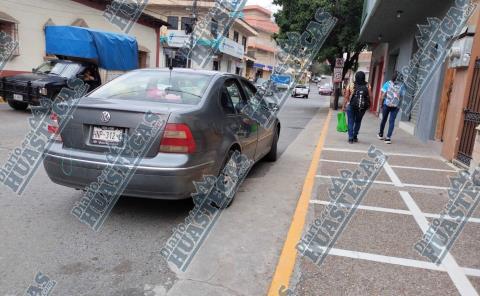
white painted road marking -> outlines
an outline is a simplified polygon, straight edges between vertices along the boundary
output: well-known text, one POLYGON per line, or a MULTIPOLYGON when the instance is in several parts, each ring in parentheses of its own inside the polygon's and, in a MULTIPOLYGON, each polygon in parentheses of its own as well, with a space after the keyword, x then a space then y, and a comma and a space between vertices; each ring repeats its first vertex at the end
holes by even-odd
MULTIPOLYGON (((448 188, 449 187, 436 186, 424 185, 418 184, 414 184, 402 183, 403 187, 410 187, 417 188, 430 189, 443 190, 447 190, 448 188)), ((384 181, 373 181, 373 184, 390 185, 394 186, 396 185, 392 182, 384 181)), ((328 179, 335 178, 339 178, 335 176, 321 175, 316 175, 317 178, 328 179)), ((360 180, 354 179, 354 181, 362 181, 360 180)))
MULTIPOLYGON (((358 205, 358 209, 362 210, 379 212, 386 213, 405 215, 413 215, 410 211, 406 210, 397 209, 380 207, 358 205)), ((311 200, 310 203, 312 204, 323 205, 327 206, 332 204, 331 202, 320 200, 311 200)), ((440 214, 423 213, 422 211, 422 215, 428 218, 440 218, 440 214)), ((480 223, 480 219, 478 218, 470 218, 469 217, 468 222, 476 223, 480 223)), ((340 204, 340 206, 347 207, 353 207, 353 205, 344 205, 340 204)), ((448 218, 446 219, 454 220, 454 218, 448 218)))
MULTIPOLYGON (((442 172, 446 172, 457 173, 457 171, 456 170, 448 169, 439 169, 420 167, 403 166, 395 165, 391 165, 392 168, 406 169, 417 170, 427 171, 442 172)), ((361 162, 346 161, 336 160, 324 159, 319 160, 322 162, 335 163, 346 164, 359 165, 360 163, 361 162)))
MULTIPOLYGON (((448 251, 441 265, 445 268, 451 279, 461 295, 474 295, 478 296, 478 294, 463 270, 458 265, 453 256, 448 251)), ((429 223, 418 206, 408 192, 404 191, 398 191, 423 233, 426 233, 429 227, 429 223)), ((404 186, 387 161, 384 166, 385 170, 396 187, 402 188, 404 186)))
MULTIPOLYGON (((397 153, 391 152, 393 153, 385 153, 385 155, 390 156, 402 156, 411 157, 424 158, 444 161, 445 160, 438 156, 425 155, 411 154, 401 153, 397 153)), ((327 151, 345 152, 356 153, 362 153, 366 154, 369 152, 365 150, 345 149, 343 148, 327 147, 322 150, 327 151)))
MULTIPOLYGON (((419 268, 445 272, 446 270, 442 265, 438 266, 435 264, 430 262, 404 258, 399 257, 387 256, 363 252, 354 251, 335 248, 331 248, 329 254, 336 256, 363 260, 384 263, 409 267, 419 268)), ((480 277, 480 269, 465 268, 461 268, 462 272, 461 273, 471 276, 480 277)), ((478 295, 476 294, 463 294, 466 295, 478 295)))

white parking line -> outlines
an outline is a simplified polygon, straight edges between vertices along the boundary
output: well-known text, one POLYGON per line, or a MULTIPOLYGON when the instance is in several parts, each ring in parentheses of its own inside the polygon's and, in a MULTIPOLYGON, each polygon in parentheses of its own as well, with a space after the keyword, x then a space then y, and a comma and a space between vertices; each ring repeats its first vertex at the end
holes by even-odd
MULTIPOLYGON (((443 260, 442 264, 461 295, 478 296, 478 294, 473 286, 462 269, 458 265, 456 261, 452 255, 448 251, 443 260)), ((424 216, 422 215, 420 210, 409 193, 404 191, 400 191, 400 195, 401 195, 405 203, 412 213, 414 218, 421 229, 424 234, 428 230, 429 226, 428 222, 424 216)))
MULTIPOLYGON (((458 171, 450 169, 439 169, 431 168, 419 167, 403 166, 395 165, 391 165, 392 168, 409 169, 416 170, 429 171, 442 172, 446 172, 457 173, 458 171)), ((336 160, 324 159, 319 160, 322 162, 336 163, 345 164, 350 164, 359 165, 360 163, 361 162, 346 161, 336 160)))
MULTIPOLYGON (((419 158, 423 158, 439 160, 443 160, 441 157, 437 156, 425 155, 413 154, 397 153, 392 152, 388 153, 385 153, 386 155, 397 156, 415 157, 419 158)), ((332 151, 343 152, 358 153, 362 153, 366 154, 369 152, 365 150, 348 149, 342 148, 329 147, 325 147, 322 151, 332 151)))
MULTIPOLYGON (((448 251, 447 254, 443 260, 442 265, 445 269, 449 275, 452 281, 458 290, 461 295, 478 295, 478 294, 466 275, 464 271, 459 267, 456 261, 452 255, 448 251)), ((420 209, 408 192, 404 191, 400 191, 401 196, 423 233, 424 233, 428 230, 429 226, 427 219, 422 214, 420 209)), ((394 184, 398 187, 404 187, 400 180, 393 170, 387 162, 384 166, 385 170, 394 184)))
MULTIPOLYGON (((358 205, 358 209, 369 211, 373 211, 378 212, 395 214, 406 215, 413 215, 410 211, 406 210, 397 209, 380 207, 358 205)), ((333 203, 330 202, 321 200, 310 200, 311 205, 312 204, 323 205, 327 206, 333 203)), ((423 216, 429 218, 440 218, 440 214, 422 213, 423 216)), ((479 223, 480 225, 480 219, 478 218, 470 218, 469 217, 468 222, 475 223, 479 223)), ((347 207, 351 207, 354 205, 340 205, 343 206, 347 207)), ((454 217, 449 219, 454 220, 454 217)))
MULTIPOLYGON (((448 187, 436 186, 426 185, 416 184, 402 183, 403 186, 401 187, 409 187, 427 189, 446 190, 448 189, 448 187)), ((396 185, 392 182, 384 181, 373 181, 373 184, 390 185, 394 186, 396 185)), ((320 175, 316 175, 316 178, 328 179, 335 178, 339 178, 336 176, 320 175)))
MULTIPOLYGON (((329 254, 336 256, 370 261, 410 267, 426 269, 437 271, 448 271, 442 265, 438 266, 435 264, 430 262, 404 258, 399 257, 387 256, 363 252, 353 251, 343 249, 333 248, 329 250, 329 254)), ((461 273, 471 276, 480 277, 480 269, 465 268, 461 268, 462 272, 461 273)), ((466 295, 478 295, 476 294, 463 294, 466 295)))

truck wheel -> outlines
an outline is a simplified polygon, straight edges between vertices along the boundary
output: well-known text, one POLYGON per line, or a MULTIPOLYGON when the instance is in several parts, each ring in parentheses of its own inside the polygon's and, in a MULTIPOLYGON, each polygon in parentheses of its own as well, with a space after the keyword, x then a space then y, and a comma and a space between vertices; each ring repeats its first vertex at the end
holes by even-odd
POLYGON ((27 104, 29 103, 20 102, 8 99, 9 100, 7 100, 10 107, 16 110, 23 111, 27 109, 29 105, 27 104))

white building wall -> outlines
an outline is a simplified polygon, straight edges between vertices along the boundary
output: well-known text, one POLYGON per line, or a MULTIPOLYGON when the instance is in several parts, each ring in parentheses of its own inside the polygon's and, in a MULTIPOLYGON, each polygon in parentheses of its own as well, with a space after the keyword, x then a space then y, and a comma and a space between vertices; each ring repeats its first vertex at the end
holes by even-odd
MULTIPOLYGON (((90 28, 108 31, 111 32, 122 33, 121 29, 104 18, 101 11, 72 1, 64 0, 44 0, 40 1, 22 0, 17 0, 14 2, 4 0, 0 0, 0 10, 10 15, 19 21, 18 27, 19 45, 20 55, 15 57, 6 64, 5 70, 18 71, 29 71, 43 62, 45 54, 45 36, 43 30, 44 25, 50 17, 56 25, 69 25, 74 22, 77 18, 83 18, 90 28)), ((129 34, 137 38, 138 43, 150 50, 149 57, 147 61, 149 67, 155 67, 156 57, 156 35, 154 29, 140 24, 135 24, 129 34)))

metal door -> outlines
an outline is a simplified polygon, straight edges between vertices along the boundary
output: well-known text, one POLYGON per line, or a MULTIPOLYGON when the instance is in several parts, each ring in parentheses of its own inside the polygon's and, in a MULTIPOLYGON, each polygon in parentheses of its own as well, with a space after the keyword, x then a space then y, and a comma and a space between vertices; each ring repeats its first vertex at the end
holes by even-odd
POLYGON ((460 140, 459 150, 457 156, 457 160, 466 165, 469 166, 472 159, 473 148, 474 146, 476 134, 476 128, 480 123, 480 58, 476 62, 474 72, 469 98, 467 105, 464 111, 464 123, 462 133, 460 140))

